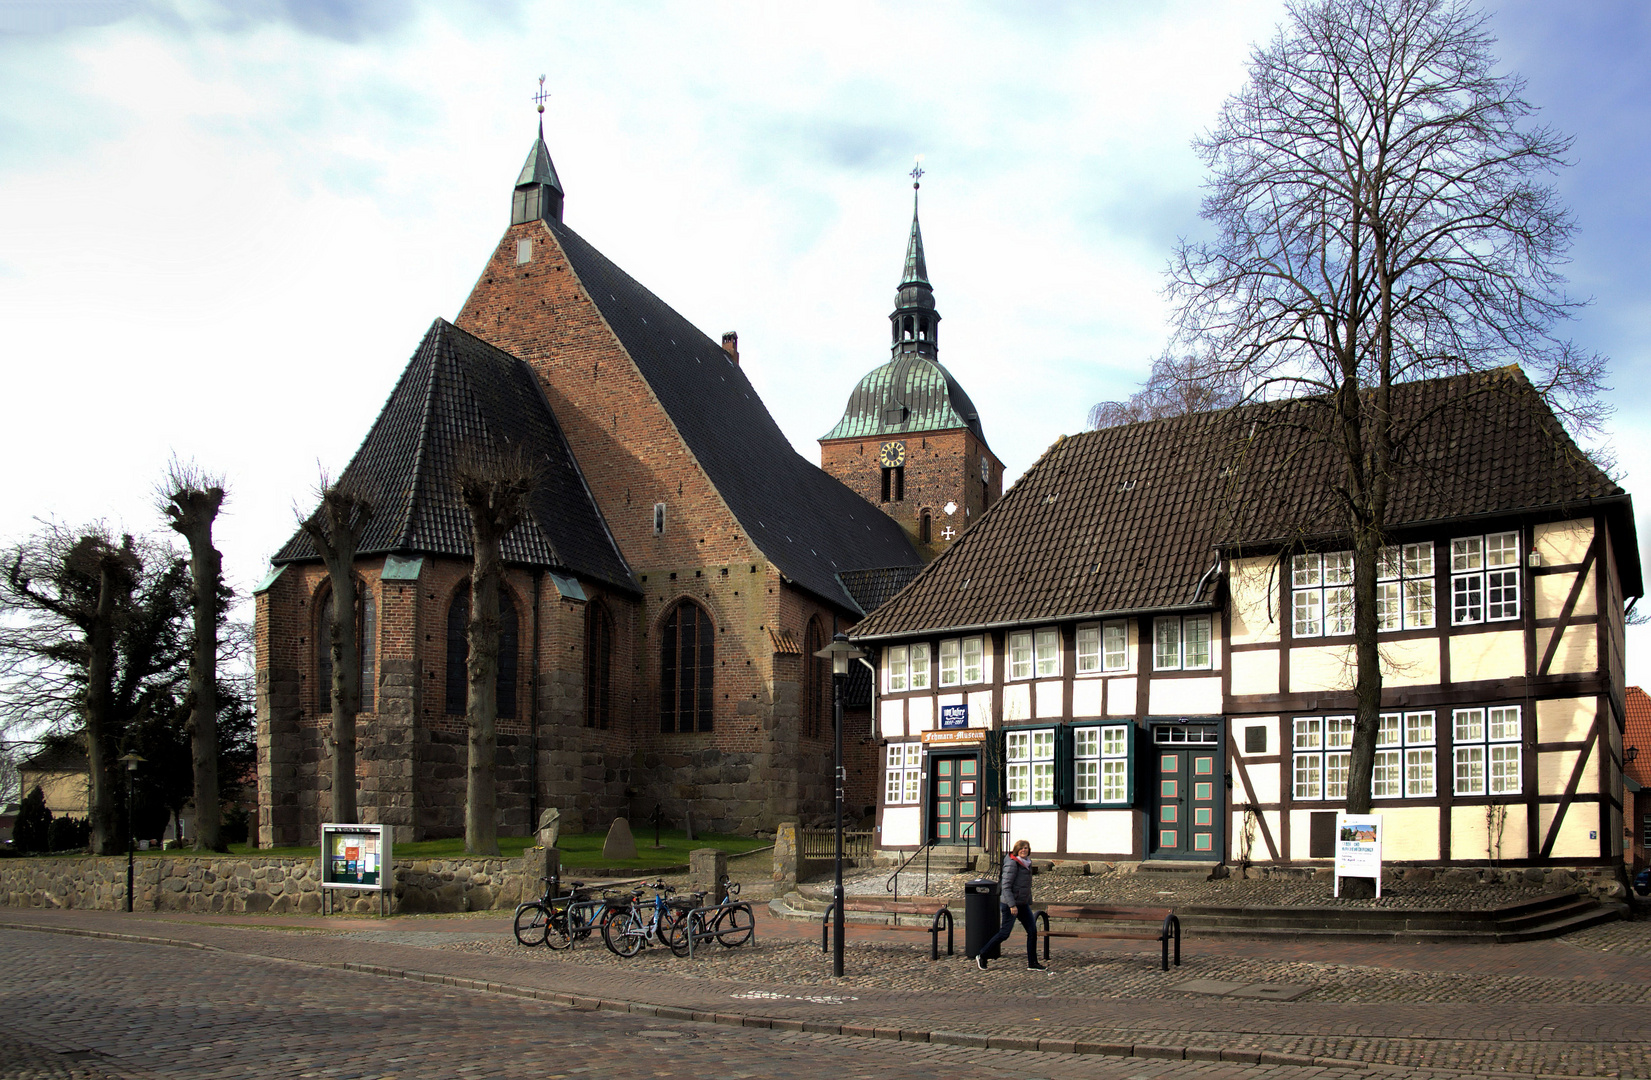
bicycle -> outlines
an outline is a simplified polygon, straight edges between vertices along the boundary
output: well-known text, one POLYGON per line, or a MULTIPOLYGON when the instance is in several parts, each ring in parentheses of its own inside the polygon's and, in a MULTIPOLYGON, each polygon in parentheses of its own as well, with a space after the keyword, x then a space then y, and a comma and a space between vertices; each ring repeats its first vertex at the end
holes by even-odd
POLYGON ((683 902, 668 899, 675 890, 660 880, 652 885, 633 888, 625 906, 609 908, 601 924, 604 942, 611 951, 622 957, 633 957, 647 945, 657 941, 665 945, 677 956, 686 956, 689 944, 686 932, 688 907, 682 906, 683 902), (642 898, 645 888, 654 888, 655 894, 651 903, 644 904, 642 898))
MULTIPOLYGON (((565 928, 568 908, 577 901, 588 900, 589 894, 582 892, 584 882, 572 882, 570 893, 564 896, 555 896, 560 879, 553 877, 544 877, 545 891, 539 898, 517 905, 513 922, 513 930, 518 943, 529 947, 545 943, 558 922, 565 928)), ((552 945, 558 948, 566 945, 552 945)))
POLYGON ((715 940, 725 947, 737 947, 751 940, 754 932, 754 918, 750 905, 737 900, 741 885, 724 876, 721 883, 724 895, 722 901, 712 908, 698 910, 692 913, 688 930, 695 940, 715 940))
POLYGON ((616 905, 617 893, 609 891, 603 893, 599 899, 593 899, 588 892, 581 892, 553 914, 545 943, 553 950, 562 950, 570 947, 577 941, 586 939, 599 930, 602 922, 616 905))

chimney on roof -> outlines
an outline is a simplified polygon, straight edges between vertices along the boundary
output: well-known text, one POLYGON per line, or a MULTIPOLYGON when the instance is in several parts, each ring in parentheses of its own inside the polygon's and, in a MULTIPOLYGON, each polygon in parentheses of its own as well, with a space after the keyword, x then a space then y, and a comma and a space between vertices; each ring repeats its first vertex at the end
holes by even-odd
POLYGON ((736 365, 739 365, 738 334, 734 331, 727 331, 722 336, 722 348, 736 365))

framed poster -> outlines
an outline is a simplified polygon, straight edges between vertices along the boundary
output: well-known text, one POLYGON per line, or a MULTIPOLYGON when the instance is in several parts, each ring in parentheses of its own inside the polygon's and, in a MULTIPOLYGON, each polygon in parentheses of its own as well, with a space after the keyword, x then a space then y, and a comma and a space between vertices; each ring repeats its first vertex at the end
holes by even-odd
POLYGON ((344 889, 382 892, 391 885, 391 834, 388 826, 376 824, 323 824, 321 828, 321 884, 324 889, 344 889))
POLYGON ((1352 815, 1338 812, 1336 819, 1334 896, 1339 897, 1341 879, 1345 877, 1368 878, 1374 879, 1377 899, 1381 896, 1382 830, 1381 815, 1352 815))

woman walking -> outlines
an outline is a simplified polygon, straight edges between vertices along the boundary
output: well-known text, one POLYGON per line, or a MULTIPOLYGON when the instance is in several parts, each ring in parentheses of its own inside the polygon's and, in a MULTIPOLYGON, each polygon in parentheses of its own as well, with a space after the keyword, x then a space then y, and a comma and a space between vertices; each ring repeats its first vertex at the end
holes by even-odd
POLYGON ((1031 890, 1030 843, 1023 839, 1014 844, 1010 858, 1004 860, 1000 881, 1000 927, 995 936, 984 945, 976 956, 977 965, 981 971, 987 970, 987 953, 1007 941, 1013 930, 1016 918, 1024 926, 1027 936, 1027 966, 1029 970, 1045 970, 1045 966, 1038 962, 1036 952, 1036 932, 1031 903, 1031 890))

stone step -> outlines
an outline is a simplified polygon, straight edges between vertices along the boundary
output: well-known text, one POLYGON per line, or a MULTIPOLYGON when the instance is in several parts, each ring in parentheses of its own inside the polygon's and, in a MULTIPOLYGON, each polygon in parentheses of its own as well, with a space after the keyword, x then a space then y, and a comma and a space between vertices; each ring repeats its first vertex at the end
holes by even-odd
POLYGON ((1216 862, 1142 861, 1135 872, 1144 877, 1168 880, 1195 881, 1210 880, 1222 864, 1216 862))

